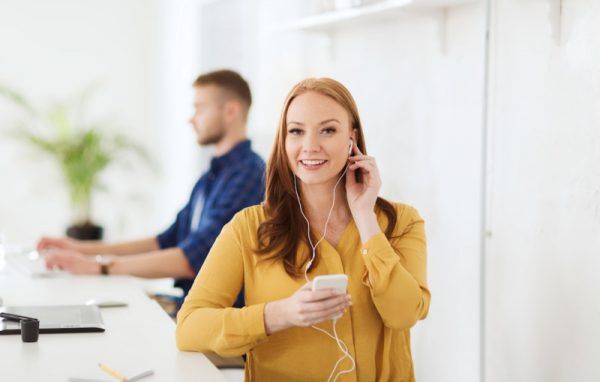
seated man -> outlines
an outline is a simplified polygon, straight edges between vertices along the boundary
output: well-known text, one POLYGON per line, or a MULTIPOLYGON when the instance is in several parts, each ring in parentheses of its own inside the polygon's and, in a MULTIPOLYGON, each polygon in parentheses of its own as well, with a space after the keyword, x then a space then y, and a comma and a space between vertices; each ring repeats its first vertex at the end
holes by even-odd
MULTIPOLYGON (((175 221, 168 229, 157 236, 135 241, 113 244, 80 241, 67 238, 42 238, 38 244, 38 250, 50 250, 45 257, 47 268, 57 267, 75 274, 125 274, 151 278, 172 277, 176 279, 175 285, 182 288, 187 294, 213 243, 224 225, 241 209, 262 202, 265 190, 264 181, 265 163, 251 148, 251 144, 246 135, 246 123, 252 96, 247 82, 238 74, 232 71, 223 70, 202 75, 194 82, 195 96, 195 112, 190 121, 197 135, 198 142, 201 146, 214 144, 216 157, 212 159, 209 170, 198 180, 185 207, 179 212, 175 221), (109 256, 85 256, 100 254, 109 256)), ((242 306, 243 302, 239 296, 236 306, 242 306)))

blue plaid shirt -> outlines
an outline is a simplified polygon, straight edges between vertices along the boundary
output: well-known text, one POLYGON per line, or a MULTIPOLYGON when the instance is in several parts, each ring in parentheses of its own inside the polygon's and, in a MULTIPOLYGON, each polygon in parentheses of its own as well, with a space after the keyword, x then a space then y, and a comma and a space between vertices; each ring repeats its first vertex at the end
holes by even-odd
MULTIPOLYGON (((165 231, 157 236, 160 249, 175 247, 181 248, 195 272, 198 273, 221 229, 236 213, 244 208, 260 203, 264 199, 265 187, 265 164, 261 157, 251 150, 251 142, 247 140, 240 143, 227 153, 222 156, 213 158, 209 169, 198 181, 193 188, 189 201, 177 215, 175 222, 165 231), (193 221, 198 221, 197 227, 191 227, 193 221), (199 218, 193 219, 195 213, 199 218)), ((194 279, 177 279, 175 285, 182 288, 186 296, 193 283, 194 279)), ((235 305, 243 306, 243 297, 241 293, 235 305)))

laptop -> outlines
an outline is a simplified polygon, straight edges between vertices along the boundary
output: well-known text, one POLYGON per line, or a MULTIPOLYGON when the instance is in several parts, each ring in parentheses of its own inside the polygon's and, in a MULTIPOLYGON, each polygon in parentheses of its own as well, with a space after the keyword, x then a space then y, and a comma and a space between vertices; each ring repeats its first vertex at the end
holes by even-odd
MULTIPOLYGON (((0 311, 38 319, 40 323, 40 333, 66 333, 89 332, 104 332, 105 330, 101 314, 98 306, 92 305, 66 305, 62 306, 10 306, 0 307, 0 311)), ((20 322, 3 319, 0 322, 0 335, 7 334, 20 334, 20 322)))

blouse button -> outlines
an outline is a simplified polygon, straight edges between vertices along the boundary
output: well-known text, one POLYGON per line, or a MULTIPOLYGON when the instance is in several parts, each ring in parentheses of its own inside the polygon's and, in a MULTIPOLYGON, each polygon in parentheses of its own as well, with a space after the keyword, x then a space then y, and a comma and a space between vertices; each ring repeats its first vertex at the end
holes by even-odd
POLYGON ((368 250, 366 248, 362 248, 364 249, 361 249, 361 253, 362 255, 366 255, 368 254, 368 250))

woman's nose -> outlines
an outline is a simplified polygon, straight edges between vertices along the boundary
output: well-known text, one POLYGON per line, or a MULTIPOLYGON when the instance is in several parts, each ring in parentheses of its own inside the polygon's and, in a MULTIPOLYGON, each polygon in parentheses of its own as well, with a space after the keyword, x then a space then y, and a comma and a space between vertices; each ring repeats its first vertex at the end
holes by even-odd
POLYGON ((316 152, 320 151, 320 144, 317 136, 308 133, 303 141, 302 150, 305 152, 316 152))

